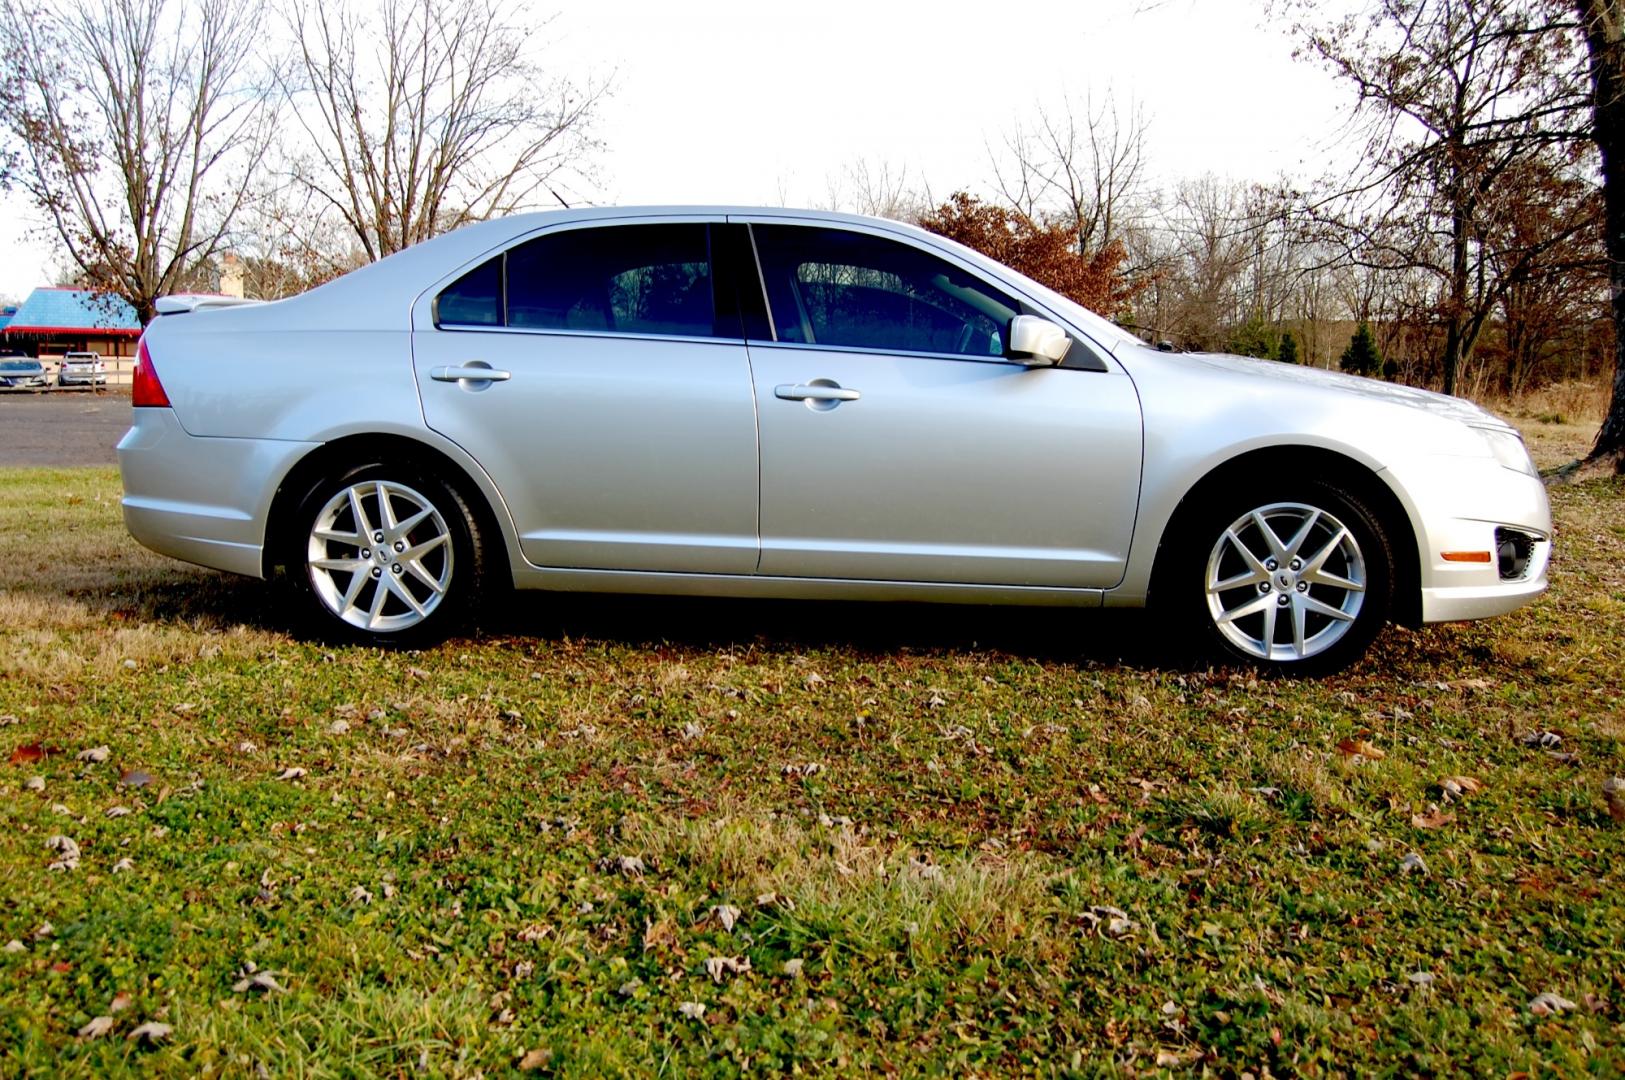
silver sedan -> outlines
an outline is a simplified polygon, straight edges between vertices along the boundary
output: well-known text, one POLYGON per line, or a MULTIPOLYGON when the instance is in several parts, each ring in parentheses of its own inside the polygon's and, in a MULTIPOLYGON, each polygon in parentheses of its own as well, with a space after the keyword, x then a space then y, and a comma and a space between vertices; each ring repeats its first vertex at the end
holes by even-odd
POLYGON ((805 211, 714 208, 566 210, 484 222, 438 237, 292 299, 258 305, 168 297, 140 343, 132 426, 120 444, 126 525, 138 541, 169 556, 243 575, 286 574, 315 633, 375 643, 425 644, 464 624, 492 588, 1157 608, 1166 627, 1236 661, 1294 671, 1335 670, 1358 657, 1385 623, 1472 619, 1510 611, 1544 591, 1552 528, 1544 489, 1516 431, 1467 401, 1355 377, 1237 357, 1164 353, 1038 284, 957 244, 896 222, 805 211))

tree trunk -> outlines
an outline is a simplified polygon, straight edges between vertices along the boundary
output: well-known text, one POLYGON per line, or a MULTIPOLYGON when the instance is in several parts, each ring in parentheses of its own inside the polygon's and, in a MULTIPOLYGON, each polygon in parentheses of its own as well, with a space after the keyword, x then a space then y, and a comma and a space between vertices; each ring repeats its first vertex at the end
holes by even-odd
POLYGON ((1599 149, 1603 175, 1606 252, 1609 266, 1612 312, 1615 329, 1615 368, 1610 406, 1589 457, 1593 460, 1614 456, 1618 468, 1625 472, 1625 21, 1625 4, 1617 0, 1576 0, 1585 29, 1593 94, 1593 136, 1599 149))

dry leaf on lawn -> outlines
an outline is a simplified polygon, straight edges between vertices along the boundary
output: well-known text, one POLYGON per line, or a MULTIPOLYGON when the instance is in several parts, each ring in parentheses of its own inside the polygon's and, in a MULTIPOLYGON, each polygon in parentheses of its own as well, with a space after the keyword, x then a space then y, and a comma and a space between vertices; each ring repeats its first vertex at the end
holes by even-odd
POLYGON ((1558 1014, 1573 1010, 1577 1007, 1575 1003, 1553 992, 1543 992, 1530 1001, 1528 1005, 1529 1010, 1536 1015, 1544 1016, 1558 1014))
POLYGON ((1374 761, 1383 759, 1386 755, 1385 751, 1378 748, 1365 739, 1346 738, 1337 743, 1337 749, 1346 756, 1359 757, 1374 761))
POLYGON ((1437 829, 1454 822, 1456 818, 1454 813, 1440 810, 1433 806, 1427 814, 1416 814, 1412 816, 1411 823, 1414 827, 1422 829, 1437 829))
POLYGON ((103 1037, 111 1031, 115 1023, 111 1016, 103 1015, 95 1017, 77 1031, 77 1036, 82 1039, 93 1039, 103 1037))

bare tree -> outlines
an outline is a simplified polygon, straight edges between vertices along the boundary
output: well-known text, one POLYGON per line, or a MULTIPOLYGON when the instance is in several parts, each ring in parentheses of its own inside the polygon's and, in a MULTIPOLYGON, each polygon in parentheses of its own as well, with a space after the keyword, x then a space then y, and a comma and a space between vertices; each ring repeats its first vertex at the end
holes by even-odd
POLYGON ((1110 93, 1097 105, 1091 97, 1079 104, 1068 101, 1058 113, 1039 107, 1032 125, 1016 124, 1005 140, 1004 154, 992 154, 995 184, 1001 196, 1015 211, 1035 222, 1058 216, 1074 230, 1080 255, 1087 257, 1112 245, 1145 207, 1145 139, 1148 125, 1143 110, 1134 102, 1121 109, 1110 93))
POLYGON ((871 161, 865 157, 844 166, 839 176, 827 175, 824 208, 912 222, 929 211, 933 205, 929 186, 911 184, 908 166, 885 160, 871 161))
POLYGON ((1424 269, 1438 279, 1437 317, 1442 329, 1441 362, 1445 392, 1454 393, 1457 375, 1502 297, 1488 258, 1486 213, 1495 205, 1494 191, 1518 173, 1518 165, 1551 143, 1572 140, 1582 86, 1574 24, 1556 17, 1566 10, 1557 0, 1372 0, 1361 13, 1340 20, 1299 25, 1307 51, 1357 90, 1368 170, 1353 184, 1335 183, 1336 197, 1313 207, 1349 245, 1351 257, 1380 266, 1424 269))
POLYGON ((1582 21, 1588 51, 1592 114, 1591 134, 1599 150, 1602 164, 1606 246, 1612 313, 1615 330, 1615 369, 1610 405, 1590 455, 1593 460, 1612 458, 1617 471, 1625 472, 1625 5, 1616 0, 1576 0, 1576 9, 1582 21))
POLYGON ((606 89, 602 84, 577 85, 546 73, 539 61, 542 26, 524 22, 525 6, 513 0, 366 0, 324 2, 291 1, 286 13, 292 34, 300 42, 293 74, 283 85, 312 147, 293 179, 342 220, 371 260, 466 223, 564 199, 557 192, 571 169, 580 170, 594 148, 589 128, 606 89))
POLYGON ((272 111, 258 61, 260 41, 252 5, 245 0, 209 0, 173 5, 164 0, 63 0, 30 10, 14 0, 0 0, 0 51, 5 59, 0 126, 9 137, 5 175, 36 204, 85 285, 127 299, 144 323, 155 314, 155 301, 224 245, 270 137, 272 111))

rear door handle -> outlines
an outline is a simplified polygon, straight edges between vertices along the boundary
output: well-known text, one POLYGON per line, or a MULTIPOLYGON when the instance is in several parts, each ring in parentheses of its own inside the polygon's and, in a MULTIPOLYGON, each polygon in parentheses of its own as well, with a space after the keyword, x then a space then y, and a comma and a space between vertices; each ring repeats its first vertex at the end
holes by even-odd
POLYGON ((472 381, 484 381, 497 382, 510 380, 512 374, 508 371, 493 369, 487 366, 475 364, 459 366, 440 366, 432 368, 429 373, 432 380, 445 382, 472 381))
POLYGON ((774 393, 777 398, 787 400, 839 402, 860 400, 861 395, 859 391, 834 385, 812 384, 782 384, 775 387, 774 393))

